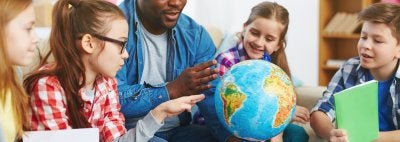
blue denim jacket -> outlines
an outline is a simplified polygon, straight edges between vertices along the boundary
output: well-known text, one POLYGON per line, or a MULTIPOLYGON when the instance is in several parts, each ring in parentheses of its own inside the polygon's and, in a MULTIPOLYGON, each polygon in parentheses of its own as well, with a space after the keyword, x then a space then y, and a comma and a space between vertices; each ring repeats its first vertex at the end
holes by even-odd
MULTIPOLYGON (((140 117, 144 116, 161 103, 169 100, 169 96, 166 87, 166 83, 157 85, 143 84, 138 84, 142 75, 144 65, 142 44, 140 39, 142 30, 138 26, 139 19, 136 13, 136 0, 126 0, 119 6, 125 14, 129 24, 129 30, 127 48, 129 56, 121 70, 117 73, 119 96, 121 107, 121 111, 127 119, 140 117)), ((167 76, 166 78, 168 82, 176 79, 184 69, 206 61, 212 60, 216 50, 215 46, 212 41, 210 36, 205 29, 185 14, 181 14, 176 26, 171 30, 168 31, 167 64, 167 76)), ((225 141, 231 135, 218 121, 214 105, 214 88, 202 92, 206 95, 205 99, 197 104, 202 112, 213 135, 221 141, 225 141)), ((181 125, 186 125, 190 123, 190 115, 184 113, 179 116, 181 125)), ((130 127, 128 123, 126 127, 130 127)))

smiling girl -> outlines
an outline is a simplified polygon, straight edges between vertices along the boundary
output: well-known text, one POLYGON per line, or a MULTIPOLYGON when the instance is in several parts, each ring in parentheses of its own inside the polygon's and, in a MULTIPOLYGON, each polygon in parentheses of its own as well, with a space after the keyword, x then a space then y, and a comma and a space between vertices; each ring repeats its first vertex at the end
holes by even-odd
MULTIPOLYGON (((288 76, 291 76, 285 53, 286 40, 285 37, 288 29, 289 19, 289 13, 284 7, 276 3, 265 1, 267 2, 262 2, 252 8, 249 18, 243 25, 243 31, 239 35, 239 41, 231 48, 221 53, 216 58, 217 62, 217 68, 219 68, 219 73, 222 77, 226 71, 233 65, 245 60, 256 59, 261 59, 270 61, 284 70, 288 76)), ((271 139, 271 141, 294 141, 298 142, 303 141, 308 141, 308 136, 302 127, 291 124, 285 129, 285 134, 282 140, 282 135, 279 135, 271 139)), ((296 106, 295 116, 293 117, 293 121, 301 123, 307 123, 309 120, 309 112, 307 108, 300 106, 296 106)))

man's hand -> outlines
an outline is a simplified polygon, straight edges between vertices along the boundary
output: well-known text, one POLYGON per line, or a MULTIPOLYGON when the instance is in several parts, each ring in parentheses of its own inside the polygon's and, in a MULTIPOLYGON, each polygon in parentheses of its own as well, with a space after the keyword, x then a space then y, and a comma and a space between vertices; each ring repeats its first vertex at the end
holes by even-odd
POLYGON ((296 106, 295 115, 292 120, 294 122, 298 122, 304 124, 310 121, 310 113, 308 109, 304 107, 297 105, 296 106))
POLYGON ((330 137, 329 141, 332 142, 348 142, 348 139, 346 131, 342 129, 334 129, 330 131, 330 137))
POLYGON ((167 89, 171 100, 172 99, 178 98, 182 96, 186 96, 196 94, 198 94, 207 89, 211 88, 211 85, 207 83, 217 78, 218 69, 211 69, 209 68, 217 63, 215 60, 205 62, 195 66, 186 69, 181 73, 177 79, 167 84, 167 89))

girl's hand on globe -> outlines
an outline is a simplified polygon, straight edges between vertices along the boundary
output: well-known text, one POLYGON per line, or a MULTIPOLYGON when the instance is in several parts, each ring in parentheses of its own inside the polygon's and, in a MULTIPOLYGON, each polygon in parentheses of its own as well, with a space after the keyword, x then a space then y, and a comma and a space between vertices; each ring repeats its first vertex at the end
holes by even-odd
POLYGON ((310 121, 310 113, 308 109, 304 107, 297 105, 296 106, 295 114, 292 120, 294 122, 298 122, 304 124, 310 121))
POLYGON ((347 142, 349 141, 347 135, 346 131, 342 129, 334 129, 330 131, 330 137, 329 141, 332 142, 347 142))
POLYGON ((204 94, 200 94, 198 95, 194 95, 181 97, 176 99, 170 100, 162 103, 152 110, 151 112, 153 116, 156 120, 159 123, 163 122, 165 118, 174 116, 178 115, 184 111, 186 111, 185 110, 190 112, 192 107, 198 102, 204 99, 205 98, 204 94))

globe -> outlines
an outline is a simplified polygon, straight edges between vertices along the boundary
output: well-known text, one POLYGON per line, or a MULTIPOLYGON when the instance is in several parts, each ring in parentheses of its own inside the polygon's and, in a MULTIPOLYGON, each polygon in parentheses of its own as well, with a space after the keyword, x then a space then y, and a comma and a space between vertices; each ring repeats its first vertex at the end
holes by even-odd
POLYGON ((221 79, 220 83, 217 86, 215 97, 215 105, 218 119, 227 130, 237 137, 252 141, 256 141, 267 140, 281 133, 290 122, 294 114, 296 98, 293 86, 290 79, 284 71, 276 65, 266 61, 260 60, 246 60, 235 65, 230 68, 221 79))

